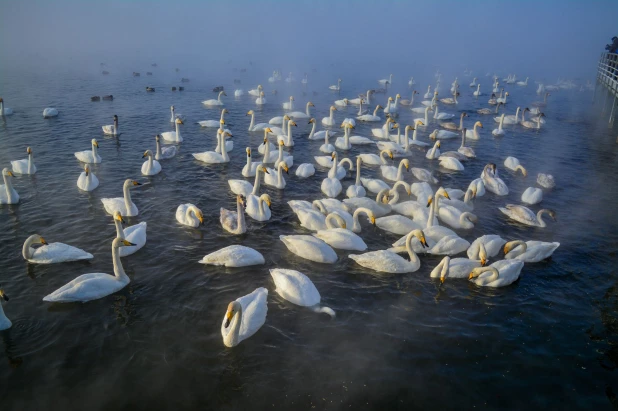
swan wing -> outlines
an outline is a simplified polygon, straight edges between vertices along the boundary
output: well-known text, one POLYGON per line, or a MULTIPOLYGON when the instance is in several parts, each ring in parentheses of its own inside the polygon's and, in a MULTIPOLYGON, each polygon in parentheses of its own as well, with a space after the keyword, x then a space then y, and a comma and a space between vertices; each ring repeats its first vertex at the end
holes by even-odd
POLYGON ((333 263, 337 261, 337 256, 332 248, 320 239, 307 235, 297 235, 285 236, 281 235, 280 239, 292 253, 309 260, 322 263, 333 263))
POLYGON ((242 320, 240 325, 239 336, 241 341, 250 337, 258 331, 265 322, 268 310, 267 303, 268 289, 261 287, 251 293, 236 300, 242 305, 242 320))
POLYGON ((379 272, 398 273, 407 272, 410 262, 398 255, 388 250, 380 250, 356 255, 348 255, 352 259, 358 264, 362 266, 379 272))
POLYGON ((80 260, 92 259, 93 255, 81 249, 62 243, 51 243, 48 245, 44 245, 34 250, 32 258, 28 261, 35 263, 46 264, 80 260))
POLYGON ((120 256, 122 257, 130 255, 141 249, 145 244, 147 240, 147 222, 142 222, 129 227, 128 227, 123 230, 124 235, 126 240, 136 245, 132 246, 121 247, 119 250, 120 256))
POLYGON ((220 222, 223 228, 229 231, 237 229, 237 225, 238 213, 235 211, 231 211, 221 207, 220 212, 220 222))
POLYGON ((275 291, 283 298, 296 305, 308 307, 316 305, 320 303, 321 297, 317 289, 311 280, 305 275, 299 271, 287 269, 271 269, 270 273, 276 287, 275 291))
POLYGON ((253 185, 247 181, 241 180, 228 180, 228 183, 232 192, 238 195, 242 195, 246 197, 252 193, 253 189, 253 185))
POLYGON ((537 220, 536 216, 531 210, 526 207, 518 205, 511 204, 507 204, 504 208, 500 208, 500 211, 516 220, 529 224, 536 224, 537 220))
POLYGON ((340 228, 335 229, 321 230, 314 234, 314 236, 320 239, 336 249, 350 250, 355 251, 363 251, 367 249, 367 246, 360 236, 346 229, 340 228))
POLYGON ((464 239, 458 236, 447 236, 442 238, 432 247, 426 252, 430 254, 441 255, 455 255, 465 251, 470 247, 470 243, 464 239))
POLYGON ((67 284, 53 292, 43 298, 43 301, 54 302, 85 302, 101 298, 113 293, 121 289, 129 283, 117 280, 116 277, 105 273, 90 273, 81 275, 67 284))
POLYGON ((193 156, 196 160, 201 161, 207 163, 221 163, 225 162, 225 160, 222 155, 213 151, 207 151, 209 152, 196 153, 192 153, 193 156))
POLYGON ((231 245, 204 256, 199 262, 203 264, 231 267, 242 267, 254 265, 264 264, 265 260, 262 254, 252 248, 240 245, 231 245))

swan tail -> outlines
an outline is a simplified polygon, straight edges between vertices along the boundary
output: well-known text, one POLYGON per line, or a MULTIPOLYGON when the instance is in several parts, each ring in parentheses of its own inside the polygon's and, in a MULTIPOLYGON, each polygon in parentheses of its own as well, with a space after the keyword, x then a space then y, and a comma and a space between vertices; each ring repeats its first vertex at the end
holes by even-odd
POLYGON ((335 311, 328 307, 315 306, 311 309, 315 312, 318 313, 323 313, 328 314, 331 318, 335 318, 337 316, 336 315, 335 311))

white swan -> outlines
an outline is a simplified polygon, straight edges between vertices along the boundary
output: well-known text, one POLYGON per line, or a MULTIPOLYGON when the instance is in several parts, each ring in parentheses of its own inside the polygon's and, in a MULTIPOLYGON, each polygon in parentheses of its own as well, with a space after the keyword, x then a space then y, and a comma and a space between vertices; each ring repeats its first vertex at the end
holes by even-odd
POLYGON ((358 158, 361 158, 362 162, 366 164, 373 165, 388 165, 387 161, 384 156, 387 155, 392 161, 393 157, 393 153, 389 150, 381 150, 379 155, 373 154, 359 154, 358 158))
POLYGON ((276 287, 275 292, 288 301, 294 304, 305 307, 310 307, 315 313, 325 313, 334 318, 336 313, 330 308, 320 306, 321 297, 313 282, 305 275, 299 271, 288 269, 269 269, 270 273, 276 287))
POLYGON ((441 238, 436 244, 431 247, 426 251, 428 254, 439 255, 455 255, 461 253, 465 251, 470 247, 470 243, 464 239, 456 235, 449 235, 441 238))
POLYGON ((267 303, 268 289, 261 287, 256 289, 251 293, 239 298, 228 304, 227 310, 222 322, 221 329, 224 345, 228 347, 234 347, 244 340, 255 334, 262 326, 265 322, 268 310, 267 303))
POLYGON ((33 234, 24 242, 22 249, 22 254, 23 258, 31 263, 38 264, 49 264, 92 259, 93 255, 81 249, 62 243, 54 243, 48 244, 39 234, 33 234), (42 244, 42 246, 36 249, 30 246, 34 244, 42 244))
POLYGON ((348 104, 349 100, 346 98, 343 99, 335 100, 334 103, 335 106, 344 107, 346 107, 348 104))
POLYGON ((322 125, 327 126, 333 126, 335 123, 334 116, 334 112, 338 110, 337 109, 335 106, 331 106, 330 109, 330 113, 329 117, 324 117, 322 120, 322 125))
POLYGON ((456 229, 470 229, 474 227, 474 222, 477 222, 477 217, 473 214, 467 211, 463 212, 459 209, 453 206, 443 205, 440 204, 440 196, 436 196, 429 199, 429 204, 436 200, 436 205, 435 205, 439 219, 448 225, 456 229))
POLYGON ((55 108, 45 108, 43 112, 43 115, 44 119, 55 117, 57 117, 59 113, 57 109, 55 108))
POLYGON ((261 92, 261 93, 257 99, 255 100, 255 104, 258 105, 265 105, 267 102, 264 92, 261 92))
POLYGON ((277 141, 281 143, 282 141, 286 147, 290 147, 294 146, 294 141, 292 135, 292 126, 297 127, 297 123, 290 119, 287 123, 287 135, 282 134, 277 136, 277 141))
POLYGON ((472 130, 468 129, 466 129, 465 133, 465 137, 468 139, 478 140, 480 139, 480 135, 478 131, 477 127, 482 128, 483 128, 483 124, 479 121, 478 121, 476 122, 475 122, 472 130))
POLYGON ((466 251, 468 258, 475 260, 480 259, 481 245, 485 251, 486 258, 490 258, 498 255, 502 248, 507 241, 498 235, 484 235, 474 240, 470 246, 466 251))
POLYGON ((527 171, 520 163, 519 159, 518 159, 514 157, 510 156, 505 159, 504 164, 505 167, 515 172, 516 173, 517 171, 521 171, 524 177, 527 176, 527 171))
POLYGON ((437 140, 432 148, 428 150, 425 156, 428 159, 433 160, 431 159, 436 159, 441 155, 440 148, 441 144, 440 140, 437 140))
POLYGON ((482 267, 474 268, 469 275, 469 279, 477 285, 488 287, 502 287, 510 285, 518 279, 524 264, 522 261, 516 260, 500 260, 487 267, 482 267))
POLYGON ((358 98, 350 99, 348 100, 349 104, 356 105, 361 105, 361 103, 368 105, 372 104, 371 103, 371 97, 375 92, 375 90, 371 90, 367 90, 366 95, 361 95, 360 94, 358 98))
POLYGON ((258 85, 256 89, 252 89, 248 91, 248 94, 255 97, 259 97, 261 94, 263 89, 261 85, 258 85))
POLYGON ((310 163, 303 163, 298 166, 295 172, 296 176, 303 178, 307 178, 313 176, 315 173, 315 167, 310 163))
MULTIPOLYGON (((454 118, 455 115, 453 114, 443 112, 439 112, 439 106, 436 104, 433 118, 436 120, 446 120, 454 118)), ((461 113, 464 114, 466 113, 461 113)))
POLYGON ((280 235, 279 239, 283 242, 290 252, 300 257, 314 262, 332 264, 337 261, 337 256, 334 250, 322 240, 311 235, 280 235))
MULTIPOLYGON (((475 158, 476 156, 475 150, 465 145, 468 133, 468 131, 465 127, 462 131, 462 142, 460 146, 457 151, 460 154, 466 157, 467 158, 475 158)), ((476 132, 476 125, 481 123, 479 122, 478 121, 475 125, 475 134, 476 132)), ((482 128, 482 123, 481 126, 482 128)))
POLYGON ((502 120, 503 124, 518 124, 519 122, 519 113, 521 109, 520 107, 517 107, 515 115, 505 115, 504 114, 504 119, 502 119, 503 116, 498 116, 494 117, 494 121, 500 123, 502 120))
MULTIPOLYGON (((316 120, 313 118, 311 118, 308 123, 309 124, 313 124, 310 133, 308 137, 309 140, 323 140, 326 132, 326 130, 316 131, 316 120)), ((332 131, 330 132, 333 134, 336 132, 332 131)))
POLYGON ((430 106, 424 108, 424 112, 425 116, 422 118, 415 118, 414 121, 415 125, 418 122, 423 123, 420 125, 425 125, 429 124, 429 111, 433 110, 432 109, 430 106))
POLYGON ((160 135, 156 135, 155 139, 156 141, 156 150, 155 159, 157 160, 161 160, 173 158, 176 154, 177 153, 177 149, 175 146, 161 147, 160 140, 160 135))
POLYGON ((245 93, 243 89, 235 89, 234 94, 235 97, 240 97, 244 96, 245 93))
POLYGON ((505 97, 500 97, 496 99, 496 102, 499 103, 506 104, 507 97, 510 95, 509 92, 506 92, 504 96, 505 97))
POLYGON ((497 173, 494 164, 489 164, 485 166, 485 167, 481 176, 485 187, 487 190, 497 195, 502 196, 508 195, 509 191, 507 186, 501 178, 497 177, 497 173), (489 170, 493 168, 494 172, 493 173, 489 170))
POLYGON ((313 103, 309 101, 306 105, 306 111, 304 112, 297 111, 288 113, 288 116, 295 120, 309 118, 311 118, 310 107, 315 107, 313 103))
POLYGON ((525 263, 536 263, 549 258, 560 245, 558 242, 552 242, 530 241, 524 242, 520 240, 507 242, 504 246, 505 260, 513 259, 522 261, 525 263))
POLYGON ((0 117, 13 115, 13 109, 4 106, 4 102, 3 98, 0 97, 0 117))
POLYGON ((27 147, 28 158, 20 160, 11 161, 11 164, 13 173, 22 174, 36 174, 37 169, 33 161, 32 151, 30 147, 27 147))
POLYGON ((242 175, 245 177, 251 177, 255 176, 257 168, 263 163, 259 162, 253 162, 252 159, 251 152, 251 148, 247 146, 246 150, 247 158, 247 162, 243 168, 242 171, 242 175))
MULTIPOLYGON (((342 189, 342 185, 338 178, 334 177, 327 177, 322 181, 321 186, 321 191, 327 196, 331 198, 337 197, 341 193, 342 189)), ((336 166, 334 162, 332 166, 336 166)))
POLYGON ((447 206, 455 207, 461 211, 469 211, 469 212, 474 210, 474 205, 473 200, 475 197, 475 190, 472 188, 468 188, 464 196, 463 201, 459 199, 455 199, 451 194, 448 195, 452 198, 448 199, 440 200, 440 204, 447 206))
POLYGON ((171 115, 170 120, 171 123, 173 123, 178 119, 180 119, 184 121, 184 115, 180 114, 175 112, 175 107, 172 105, 170 108, 171 115))
POLYGON ((254 183, 253 185, 245 180, 233 179, 228 180, 228 183, 232 192, 238 195, 242 195, 246 197, 250 195, 259 195, 260 183, 260 172, 268 174, 268 170, 261 164, 256 170, 254 183))
POLYGON ((95 273, 83 274, 62 287, 44 297, 42 301, 53 302, 85 302, 102 298, 118 291, 125 287, 130 281, 124 270, 120 259, 119 248, 126 246, 132 246, 133 244, 126 240, 115 238, 112 243, 112 253, 114 276, 104 273, 95 273))
POLYGON ((546 116, 545 115, 544 113, 541 113, 531 121, 529 120, 525 120, 524 117, 525 112, 522 112, 522 121, 519 123, 523 126, 527 128, 533 128, 540 129, 541 127, 542 121, 542 117, 546 116))
POLYGON ((441 156, 439 157, 440 167, 451 170, 456 171, 463 171, 464 167, 459 160, 453 157, 449 156, 441 156))
POLYGON ((130 179, 126 179, 123 185, 123 197, 117 198, 102 198, 101 200, 107 213, 113 215, 116 211, 120 212, 122 216, 138 216, 138 209, 132 201, 129 189, 142 185, 141 183, 130 179))
POLYGON ((388 180, 393 181, 403 181, 403 168, 405 167, 406 171, 409 171, 409 159, 402 159, 398 167, 391 166, 385 165, 380 166, 381 172, 383 177, 388 180))
POLYGON ((258 197, 257 195, 249 194, 246 198, 246 206, 245 211, 249 216, 255 220, 260 221, 268 221, 271 217, 271 197, 267 194, 263 194, 258 197))
POLYGON ((267 169, 268 173, 264 174, 264 183, 267 185, 272 186, 279 189, 284 189, 286 186, 286 182, 282 174, 282 170, 289 174, 289 169, 285 161, 280 161, 275 170, 271 169, 267 169))
POLYGON ((375 109, 373 113, 374 114, 366 114, 357 116, 356 119, 360 121, 369 122, 377 122, 381 121, 381 119, 377 114, 379 110, 383 108, 382 106, 378 104, 375 109))
POLYGON ((366 191, 362 184, 360 175, 361 175, 362 158, 358 155, 357 160, 356 178, 355 183, 349 186, 346 191, 346 196, 349 198, 359 197, 363 197, 366 195, 366 191))
POLYGON ((342 80, 340 79, 337 80, 337 85, 331 85, 330 84, 329 89, 335 91, 340 91, 341 87, 341 84, 342 80))
POLYGON ((241 195, 237 195, 237 211, 231 211, 224 208, 220 208, 220 223, 223 228, 227 231, 233 234, 244 234, 246 231, 246 225, 244 213, 244 201, 241 195))
POLYGON ((161 138, 166 141, 175 143, 179 143, 183 142, 183 139, 180 133, 179 125, 184 124, 182 120, 178 118, 178 119, 175 120, 175 131, 169 132, 164 132, 160 133, 161 138))
POLYGON ((440 282, 443 283, 447 277, 452 278, 469 278, 470 273, 474 268, 478 268, 484 265, 483 260, 473 260, 465 258, 456 258, 452 259, 448 256, 445 256, 441 262, 431 271, 430 278, 440 278, 440 282))
POLYGON ((543 192, 541 189, 534 187, 528 187, 522 194, 521 198, 522 202, 532 205, 540 203, 543 199, 543 192))
POLYGON ((503 131, 503 126, 504 122, 505 114, 502 114, 500 117, 499 127, 498 128, 493 130, 492 133, 494 136, 498 137, 502 137, 506 134, 504 130, 503 131))
POLYGON ((270 128, 265 128, 264 131, 264 136, 263 141, 258 148, 259 153, 263 154, 262 162, 263 164, 272 163, 276 161, 278 157, 278 152, 275 151, 276 147, 271 143, 269 142, 268 135, 273 130, 270 128))
POLYGON ((13 188, 12 183, 9 177, 14 177, 14 175, 7 167, 2 170, 3 181, 4 179, 4 185, 0 185, 0 204, 17 204, 19 201, 19 196, 15 189, 13 188))
POLYGON ((443 140, 447 139, 451 139, 455 138, 459 136, 459 134, 448 130, 441 130, 435 129, 429 136, 430 139, 439 139, 443 140))
POLYGON ((406 234, 413 230, 422 229, 422 225, 418 223, 409 218, 402 215, 396 214, 398 215, 392 215, 376 218, 376 226, 381 229, 388 232, 395 234, 402 235, 406 234))
POLYGON ((284 102, 282 105, 283 109, 286 110, 290 111, 293 110, 293 106, 294 98, 295 97, 291 96, 290 95, 289 102, 284 102))
POLYGON ((432 172, 426 169, 414 167, 410 169, 410 170, 416 179, 423 182, 427 182, 433 184, 437 184, 438 182, 437 178, 434 177, 432 172))
POLYGON ((251 115, 251 119, 248 131, 262 131, 267 128, 269 128, 269 123, 261 123, 255 124, 255 114, 253 110, 249 110, 246 115, 251 115))
POLYGON ((524 206, 511 204, 508 204, 504 208, 499 206, 499 210, 510 218, 523 224, 531 226, 542 227, 546 227, 546 223, 541 216, 546 213, 556 222, 555 212, 553 210, 545 209, 541 209, 535 215, 531 210, 524 206))
POLYGON ((191 227, 196 228, 204 222, 203 213, 196 205, 189 203, 178 205, 176 212, 176 219, 180 224, 191 227))
POLYGON ((330 169, 328 173, 328 178, 336 178, 340 180, 344 178, 347 174, 347 172, 343 166, 344 163, 348 163, 350 171, 354 171, 354 167, 352 161, 348 158, 344 158, 338 161, 338 155, 335 150, 331 155, 332 163, 331 161, 330 169))
POLYGON ((122 240, 126 240, 134 245, 122 247, 119 253, 121 258, 133 254, 142 248, 143 248, 147 240, 147 223, 143 222, 127 227, 123 229, 122 223, 126 223, 118 210, 114 214, 114 222, 116 230, 116 237, 122 240))
POLYGON ((377 195, 375 200, 366 197, 362 197, 348 198, 343 200, 343 203, 351 209, 355 211, 359 209, 367 209, 371 211, 374 215, 374 217, 381 217, 386 215, 392 211, 391 205, 383 203, 382 198, 389 193, 389 189, 387 188, 380 191, 377 195))
POLYGON ((92 148, 91 150, 76 152, 74 154, 77 159, 81 162, 93 164, 91 163, 101 163, 102 161, 101 157, 98 154, 98 150, 99 145, 96 139, 92 139, 91 142, 92 148))
POLYGON ((146 150, 142 157, 143 158, 147 157, 147 161, 143 162, 141 169, 141 173, 146 176, 150 176, 155 175, 161 172, 161 166, 159 162, 153 159, 153 155, 150 150, 146 150))
POLYGON ((223 104, 222 100, 221 99, 222 96, 227 96, 227 95, 224 91, 220 91, 217 99, 211 99, 203 101, 202 102, 203 105, 208 106, 222 106, 223 104))
POLYGON ((393 75, 391 74, 390 74, 388 79, 382 79, 378 80, 378 83, 383 86, 385 86, 389 84, 392 84, 392 79, 393 75))
MULTIPOLYGON (((363 251, 367 249, 367 245, 365 243, 355 232, 351 231, 346 227, 335 227, 329 226, 330 221, 327 219, 327 223, 328 229, 324 230, 319 230, 313 235, 322 240, 331 246, 337 249, 359 251, 363 251)), ((357 228, 360 233, 360 225, 358 222, 358 213, 367 211, 372 214, 369 210, 358 210, 355 212, 357 228)), ((332 214, 340 218, 337 214, 332 214)), ((345 226, 345 221, 341 220, 345 226)))
POLYGON ((352 259, 358 264, 362 266, 379 272, 394 273, 405 273, 417 271, 420 267, 420 261, 411 246, 411 241, 414 236, 424 245, 427 245, 423 232, 417 229, 409 233, 406 238, 406 248, 410 258, 410 262, 391 251, 383 250, 370 252, 358 255, 349 255, 348 257, 352 259))
POLYGON ((116 136, 120 134, 119 131, 118 116, 114 114, 113 119, 113 125, 106 125, 102 126, 103 133, 107 135, 111 135, 116 136))
POLYGON ((202 264, 229 267, 242 267, 265 264, 265 260, 262 254, 252 248, 240 245, 231 245, 218 250, 206 255, 198 262, 202 264))
POLYGON ((414 102, 414 95, 419 93, 415 90, 414 91, 413 89, 411 98, 410 100, 404 99, 400 100, 399 103, 400 104, 404 106, 412 106, 414 102))
POLYGON ((90 169, 87 163, 84 167, 84 172, 80 173, 77 182, 77 187, 84 191, 91 191, 95 189, 99 186, 99 181, 97 177, 90 170, 90 169))
POLYGON ((192 153, 193 157, 197 160, 209 164, 215 164, 226 163, 230 161, 229 155, 227 153, 227 148, 224 139, 224 133, 220 128, 217 133, 218 142, 221 149, 221 153, 217 153, 216 151, 210 151, 199 153, 192 153))
POLYGON ((207 128, 211 128, 220 127, 221 122, 222 120, 224 125, 225 123, 224 114, 229 113, 227 109, 223 108, 221 111, 220 119, 216 120, 207 120, 199 121, 198 124, 202 127, 207 128))
POLYGON ((549 189, 554 188, 556 184, 555 181, 554 177, 550 174, 539 173, 537 176, 537 184, 538 184, 543 187, 549 189))

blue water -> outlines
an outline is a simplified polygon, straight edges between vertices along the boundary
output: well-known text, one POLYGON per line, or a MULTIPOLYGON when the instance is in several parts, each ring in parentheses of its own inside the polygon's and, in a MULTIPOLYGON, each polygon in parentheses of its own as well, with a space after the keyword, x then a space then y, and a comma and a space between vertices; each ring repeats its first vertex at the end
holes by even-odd
MULTIPOLYGON (((615 129, 608 128, 601 104, 591 105, 592 93, 569 89, 553 93, 545 110, 547 122, 539 131, 507 125, 505 138, 492 138, 493 116, 478 116, 476 109, 487 106, 487 94, 474 100, 468 78, 459 74, 462 87, 459 105, 440 108, 451 113, 467 112, 466 126, 483 121, 482 140, 467 142, 478 154, 461 173, 446 172, 418 151, 410 158, 412 166, 435 170, 442 186, 465 189, 489 161, 497 164, 511 194, 505 198, 488 193, 474 204, 479 221, 474 229, 457 233, 470 241, 484 234, 498 234, 508 239, 557 241, 562 244, 550 260, 524 267, 519 281, 502 289, 480 288, 464 280, 451 280, 442 285, 428 277, 439 256, 421 256, 421 268, 413 274, 380 275, 357 265, 341 251, 336 265, 317 264, 294 256, 278 239, 279 234, 306 233, 286 203, 291 199, 321 199, 320 183, 328 170, 321 169, 307 181, 293 175, 297 164, 312 161, 322 142, 306 140, 310 128, 303 119, 295 131, 294 162, 285 191, 264 187, 273 199, 271 221, 262 224, 248 219, 248 233, 237 237, 224 232, 218 222, 220 207, 235 208, 235 197, 228 190, 227 179, 241 177, 246 145, 256 149, 263 134, 247 132, 249 109, 254 109, 259 123, 281 114, 280 104, 294 94, 299 111, 311 99, 318 123, 336 98, 356 97, 389 73, 310 73, 309 86, 267 83, 268 70, 235 71, 231 63, 214 76, 172 71, 171 67, 141 67, 142 77, 131 77, 131 70, 108 68, 112 74, 103 77, 98 68, 65 72, 5 72, 0 78, 0 94, 16 114, 0 120, 0 168, 26 156, 25 149, 31 145, 38 170, 35 176, 18 176, 12 181, 21 198, 19 205, 0 206, 0 282, 11 300, 2 306, 14 327, 0 333, 0 398, 5 409, 189 409, 335 409, 490 408, 610 409, 616 406, 618 351, 617 219, 614 210, 618 188, 615 177, 618 154, 615 129), (115 295, 84 304, 48 304, 42 297, 85 272, 112 272, 110 244, 115 235, 112 219, 105 212, 99 198, 120 196, 124 179, 134 177, 146 185, 131 192, 140 212, 127 223, 148 222, 148 242, 141 251, 122 260, 132 283, 115 295), (223 345, 219 326, 229 302, 262 286, 269 290, 267 323, 253 336, 231 350, 223 345), (542 229, 510 223, 496 208, 509 202, 517 203, 525 187, 534 186, 537 172, 553 173, 558 183, 539 206, 556 210, 558 221, 542 229), (323 303, 338 312, 334 321, 287 302, 275 294, 268 268, 296 268, 309 276, 321 293, 323 303), (215 129, 200 129, 196 121, 220 117, 217 109, 205 109, 199 102, 217 96, 210 90, 218 84, 226 87, 227 120, 235 145, 229 165, 208 166, 194 160, 190 153, 215 149, 215 129), (30 265, 21 258, 22 243, 32 233, 83 248, 96 256, 92 261, 51 265, 30 265), (162 163, 163 173, 153 177, 140 176, 143 151, 155 148, 154 135, 171 129, 169 105, 187 117, 178 156, 162 163), (264 266, 235 269, 204 266, 196 262, 206 254, 224 246, 239 243, 258 249, 267 258, 264 266), (98 138, 102 163, 92 167, 102 185, 91 193, 80 192, 74 184, 82 169, 72 152, 89 149, 91 138, 98 138), (198 229, 183 228, 174 220, 177 205, 191 201, 204 211, 207 223, 198 229), (263 83, 269 104, 258 110, 252 97, 233 98, 233 88, 251 89, 263 83), (506 155, 517 156, 530 172, 525 179, 501 167, 506 155), (119 138, 103 137, 100 125, 109 124, 116 113, 123 133, 119 138), (57 107, 59 118, 43 120, 44 107, 57 107), (344 79, 340 95, 328 91, 338 75, 344 79), (114 94, 114 101, 89 102, 92 95, 114 94), (184 92, 171 92, 172 85, 186 87, 184 92), (157 88, 155 93, 144 92, 147 85, 157 88), (179 83, 187 75, 191 83, 179 83)), ((400 237, 364 224, 361 235, 371 250, 384 249, 400 237)), ((538 99, 532 77, 527 88, 511 86, 507 114, 538 99)), ((396 74, 392 92, 374 98, 384 106, 388 95, 410 96, 407 79, 396 74)), ((428 75, 416 79, 421 96, 436 79, 428 75)), ((398 122, 404 126, 418 116, 401 108, 398 122)), ((369 136, 375 124, 360 124, 354 134, 369 136)), ((356 115, 355 106, 336 113, 337 120, 356 115)), ((442 151, 458 149, 460 140, 443 141, 442 151)), ((345 157, 371 151, 365 146, 355 146, 345 157)), ((362 174, 379 177, 379 167, 367 167, 362 174)), ((433 122, 418 134, 423 141, 434 128, 433 122)), ((443 78, 442 97, 452 78, 443 78)), ((345 189, 355 178, 350 174, 342 183, 345 189)), ((485 93, 490 79, 480 77, 485 93)))

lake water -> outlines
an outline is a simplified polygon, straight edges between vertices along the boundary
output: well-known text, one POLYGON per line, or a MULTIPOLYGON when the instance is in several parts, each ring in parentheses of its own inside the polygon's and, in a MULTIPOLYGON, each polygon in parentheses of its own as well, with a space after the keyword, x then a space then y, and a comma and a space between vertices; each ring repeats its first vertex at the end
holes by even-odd
MULTIPOLYGON (((219 207, 235 209, 235 196, 228 190, 227 179, 241 178, 246 146, 257 147, 263 134, 247 132, 249 109, 254 109, 259 123, 281 114, 281 105, 292 93, 300 110, 311 99, 318 123, 336 98, 352 97, 378 86, 374 77, 351 72, 344 80, 340 97, 326 89, 337 77, 311 73, 306 97, 299 83, 269 85, 267 70, 239 73, 231 64, 215 77, 195 73, 185 85, 171 68, 142 69, 141 78, 110 67, 111 75, 102 77, 99 69, 58 73, 7 72, 0 76, 0 94, 16 114, 0 120, 0 167, 10 167, 9 161, 26 157, 25 148, 31 145, 38 171, 34 176, 18 176, 12 181, 21 198, 19 205, 0 206, 0 282, 11 300, 3 306, 14 327, 0 333, 0 394, 3 409, 311 409, 400 409, 489 408, 610 409, 616 406, 618 354, 618 221, 614 208, 618 200, 616 131, 607 128, 607 114, 597 119, 601 106, 591 106, 592 93, 575 90, 554 92, 545 110, 548 122, 538 131, 510 125, 504 138, 493 138, 494 116, 479 116, 475 109, 487 106, 487 94, 475 101, 467 77, 462 77, 460 105, 441 108, 448 112, 468 112, 467 126, 480 119, 484 125, 481 140, 468 142, 478 153, 463 172, 449 173, 418 150, 411 158, 412 166, 435 170, 442 186, 465 189, 489 161, 496 163, 511 192, 505 199, 489 193, 475 202, 479 221, 474 229, 457 233, 470 241, 484 234, 498 234, 507 239, 557 241, 562 244, 549 261, 525 266, 518 282, 501 289, 480 288, 465 280, 447 280, 443 286, 428 276, 441 258, 421 255, 422 266, 416 273, 383 276, 358 266, 341 251, 336 265, 317 264, 292 255, 278 239, 281 234, 305 233, 286 201, 321 198, 320 183, 328 170, 321 169, 307 181, 293 175, 297 164, 313 161, 322 142, 306 140, 310 128, 303 119, 295 130, 294 162, 284 191, 263 187, 272 198, 272 220, 262 224, 248 218, 248 232, 240 237, 228 234, 219 225, 219 207), (89 272, 112 272, 110 244, 115 235, 112 218, 104 212, 100 198, 121 196, 123 180, 133 177, 146 184, 131 193, 140 213, 127 223, 148 222, 148 242, 141 251, 122 260, 131 283, 117 294, 84 304, 48 304, 41 298, 81 274, 89 272), (223 345, 219 328, 228 303, 258 287, 269 288, 267 322, 254 336, 231 349, 223 345), (497 209, 508 202, 519 203, 524 188, 534 185, 538 171, 555 175, 557 187, 546 192, 542 206, 557 211, 557 222, 548 221, 548 228, 525 227, 508 221, 497 209), (289 303, 276 295, 268 268, 294 268, 308 275, 321 293, 323 303, 338 312, 335 320, 289 303), (219 118, 218 109, 205 109, 199 102, 217 96, 210 90, 221 83, 227 89, 228 126, 234 133, 230 164, 210 166, 195 161, 190 153, 215 149, 215 129, 201 129, 196 121, 219 118), (22 243, 33 233, 88 250, 96 257, 91 261, 48 265, 29 265, 21 256, 22 243), (141 176, 142 153, 155 147, 154 134, 171 130, 169 105, 187 117, 181 132, 184 139, 175 158, 162 162, 163 172, 153 177, 141 176), (232 270, 197 264, 204 255, 229 244, 244 244, 264 253, 266 265, 232 270), (82 168, 72 152, 89 149, 91 138, 98 138, 102 162, 92 168, 102 184, 90 194, 78 191, 75 182, 82 168), (191 201, 205 212, 205 225, 197 229, 184 228, 174 220, 177 205, 191 201), (264 84, 269 104, 258 110, 252 97, 233 98, 233 78, 241 78, 243 90, 264 84), (515 175, 501 166, 507 155, 517 156, 530 172, 527 178, 515 175), (100 125, 109 124, 116 113, 123 133, 119 138, 103 137, 100 125), (43 120, 44 107, 58 107, 58 118, 43 120), (92 95, 114 94, 114 101, 89 102, 92 95), (184 92, 171 92, 171 85, 187 87, 184 92), (156 93, 145 93, 146 85, 156 87, 156 93)), ((364 224, 361 235, 371 250, 384 249, 400 237, 364 224)), ((511 85, 507 114, 538 99, 532 79, 527 89, 511 85)), ((408 81, 398 76, 392 89, 409 99, 408 81)), ((421 96, 435 80, 431 75, 416 80, 421 96)), ((399 122, 403 126, 419 116, 401 108, 399 122)), ((360 124, 355 134, 370 136, 373 124, 360 124)), ((458 149, 460 140, 443 141, 443 151, 458 149)), ((338 121, 357 112, 352 106, 335 115, 338 121)), ((357 145, 345 156, 376 150, 357 145)), ((362 174, 378 177, 379 167, 367 167, 362 174)), ((424 142, 434 123, 418 133, 424 142)), ((353 183, 353 174, 342 181, 344 188, 353 183)), ((444 77, 442 97, 452 79, 444 77)), ((480 77, 485 92, 490 78, 480 77)), ((374 98, 385 106, 385 94, 374 98)))

